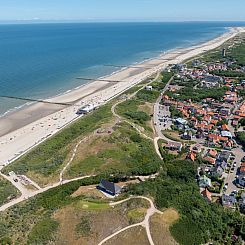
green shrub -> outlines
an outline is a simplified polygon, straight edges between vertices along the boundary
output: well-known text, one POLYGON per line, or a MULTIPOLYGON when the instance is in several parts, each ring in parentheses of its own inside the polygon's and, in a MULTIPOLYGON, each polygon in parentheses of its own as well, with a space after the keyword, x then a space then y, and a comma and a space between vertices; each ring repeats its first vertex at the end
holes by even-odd
POLYGON ((49 218, 46 218, 46 219, 39 221, 33 228, 30 233, 28 237, 28 244, 47 244, 52 240, 54 232, 57 230, 58 226, 58 222, 55 221, 49 218))
POLYGON ((126 112, 125 115, 130 118, 134 120, 136 120, 140 122, 141 123, 143 123, 150 120, 151 119, 150 116, 146 113, 142 111, 137 111, 133 112, 126 112))

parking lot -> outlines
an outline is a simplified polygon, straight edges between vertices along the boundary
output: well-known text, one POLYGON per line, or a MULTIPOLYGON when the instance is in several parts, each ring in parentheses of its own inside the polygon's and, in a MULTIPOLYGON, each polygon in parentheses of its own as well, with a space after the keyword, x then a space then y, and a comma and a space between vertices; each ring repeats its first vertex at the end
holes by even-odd
POLYGON ((241 165, 241 161, 244 156, 244 154, 241 148, 239 148, 241 147, 237 148, 232 151, 235 156, 235 158, 228 174, 225 180, 225 193, 226 195, 230 195, 233 192, 238 191, 241 189, 237 187, 236 182, 236 176, 238 176, 238 172, 241 165))
POLYGON ((170 118, 171 114, 169 110, 169 107, 167 106, 158 104, 158 108, 157 117, 155 123, 157 123, 162 131, 163 130, 171 129, 172 121, 171 116, 170 118))

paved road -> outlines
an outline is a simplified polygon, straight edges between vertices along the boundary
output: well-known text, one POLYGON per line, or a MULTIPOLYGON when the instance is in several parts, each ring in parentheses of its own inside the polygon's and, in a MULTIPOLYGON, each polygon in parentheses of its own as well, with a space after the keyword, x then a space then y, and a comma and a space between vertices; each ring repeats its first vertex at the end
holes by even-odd
MULTIPOLYGON (((13 200, 8 203, 5 204, 0 207, 0 212, 5 210, 17 204, 26 200, 39 194, 47 191, 54 188, 58 187, 60 184, 60 182, 53 184, 47 187, 34 191, 33 191, 29 193, 23 193, 21 197, 18 198, 13 200)), ((95 176, 96 175, 87 175, 89 176, 84 176, 68 180, 64 180, 62 184, 66 184, 72 182, 95 176)))
POLYGON ((241 165, 241 160, 244 156, 245 154, 241 146, 239 146, 239 147, 231 151, 234 153, 235 157, 234 163, 235 161, 236 163, 236 168, 235 166, 234 170, 232 174, 231 170, 227 177, 225 181, 225 184, 228 183, 228 187, 226 191, 225 192, 226 195, 230 195, 232 191, 236 190, 240 190, 239 189, 235 184, 236 177, 238 170, 241 165))
MULTIPOLYGON (((241 165, 241 160, 245 155, 245 153, 243 149, 239 144, 238 147, 238 148, 232 150, 232 151, 235 156, 234 164, 235 163, 236 163, 236 167, 234 167, 234 171, 232 173, 230 169, 230 171, 225 181, 225 184, 229 183, 228 184, 227 190, 225 192, 226 195, 230 195, 232 191, 236 190, 240 190, 239 189, 236 185, 235 186, 236 176, 241 165)), ((231 115, 229 118, 229 127, 230 131, 232 134, 233 138, 235 138, 235 133, 234 128, 231 124, 231 119, 233 118, 233 114, 231 114, 231 115)), ((242 102, 238 104, 234 107, 233 112, 237 110, 241 105, 243 102, 242 100, 242 102)))
POLYGON ((25 185, 24 186, 16 175, 8 176, 1 173, 0 174, 1 176, 12 183, 14 187, 15 186, 20 192, 22 197, 23 196, 24 197, 30 195, 35 191, 31 189, 28 189, 25 185), (13 180, 18 180, 17 182, 13 180))
MULTIPOLYGON (((170 139, 163 135, 162 130, 164 129, 161 124, 160 126, 159 119, 159 107, 160 109, 160 115, 163 116, 170 116, 170 113, 167 107, 162 107, 162 105, 160 105, 160 102, 162 98, 162 94, 157 100, 155 104, 154 105, 154 109, 153 122, 157 140, 162 139, 166 141, 173 142, 177 142, 175 141, 170 139)), ((173 78, 171 78, 167 84, 162 92, 163 95, 168 89, 171 82, 173 78)), ((169 121, 168 120, 166 127, 170 127, 171 122, 169 121)))

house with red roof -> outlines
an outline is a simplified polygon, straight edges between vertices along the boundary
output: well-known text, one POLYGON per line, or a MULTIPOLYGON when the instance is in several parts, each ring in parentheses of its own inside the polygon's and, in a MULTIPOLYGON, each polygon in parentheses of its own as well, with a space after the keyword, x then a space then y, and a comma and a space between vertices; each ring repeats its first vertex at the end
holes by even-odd
POLYGON ((204 157, 203 159, 208 162, 212 165, 215 165, 216 161, 216 159, 208 156, 204 157))
POLYGON ((207 153, 208 155, 214 158, 216 158, 218 153, 215 149, 209 149, 207 153))
POLYGON ((207 187, 205 190, 201 192, 201 195, 209 202, 213 201, 212 200, 212 194, 208 191, 207 187))
POLYGON ((225 131, 229 131, 229 126, 227 124, 223 124, 221 127, 222 130, 225 131))

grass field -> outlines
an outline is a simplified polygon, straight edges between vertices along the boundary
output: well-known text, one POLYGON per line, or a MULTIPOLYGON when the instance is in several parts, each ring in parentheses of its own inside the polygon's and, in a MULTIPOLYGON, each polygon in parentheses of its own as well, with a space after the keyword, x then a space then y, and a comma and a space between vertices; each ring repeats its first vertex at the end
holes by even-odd
POLYGON ((164 211, 162 215, 158 214, 155 214, 151 219, 150 224, 152 237, 155 244, 156 245, 160 245, 164 244, 171 245, 177 245, 179 244, 175 241, 170 232, 170 227, 179 219, 179 215, 177 211, 173 209, 168 209, 164 211))
POLYGON ((8 202, 12 199, 13 199, 19 196, 20 194, 18 190, 8 181, 4 179, 4 178, 0 176, 0 205, 4 204, 4 203, 8 202))
POLYGON ((163 72, 161 76, 155 81, 151 84, 154 90, 150 91, 149 91, 145 89, 140 90, 136 95, 135 97, 120 104, 116 107, 116 112, 123 117, 140 126, 148 136, 152 137, 153 135, 153 131, 151 123, 151 116, 153 113, 153 109, 154 103, 160 95, 160 91, 164 88, 166 84, 171 78, 173 74, 167 72, 163 72))
POLYGON ((125 123, 122 123, 117 126, 112 134, 101 136, 96 136, 85 144, 81 144, 77 152, 78 152, 73 162, 70 166, 65 174, 65 178, 71 178, 83 175, 94 174, 105 172, 120 172, 136 174, 136 173, 140 174, 150 172, 155 172, 161 163, 154 150, 154 147, 151 141, 145 139, 138 135, 132 127, 125 123))
POLYGON ((140 226, 139 227, 135 227, 125 231, 119 234, 106 242, 105 245, 133 245, 131 244, 138 245, 149 245, 149 242, 146 233, 145 228, 144 228, 140 226), (133 240, 133 244, 132 242, 133 240))

